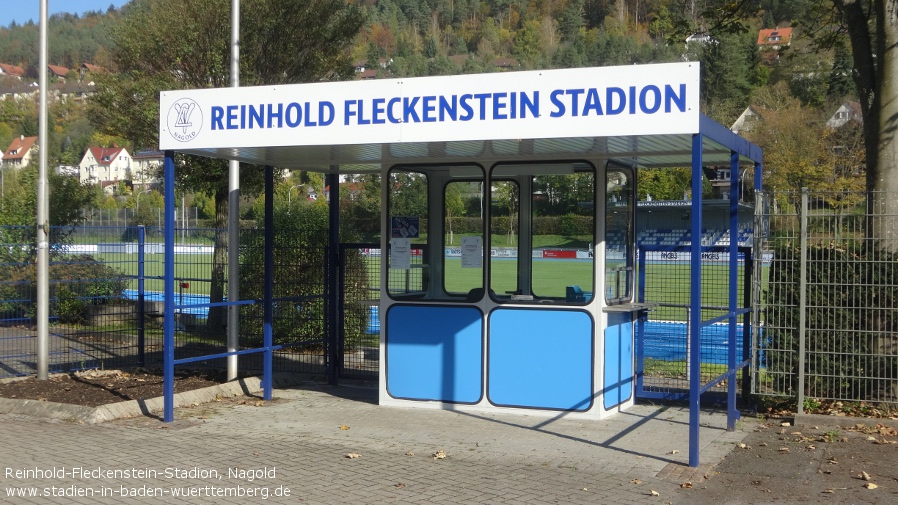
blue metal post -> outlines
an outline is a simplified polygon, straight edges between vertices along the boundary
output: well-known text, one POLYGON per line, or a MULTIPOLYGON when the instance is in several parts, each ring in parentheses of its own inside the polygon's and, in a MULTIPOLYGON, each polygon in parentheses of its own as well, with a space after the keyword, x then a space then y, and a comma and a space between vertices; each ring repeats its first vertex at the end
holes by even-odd
POLYGON ((175 326, 174 315, 174 281, 175 209, 174 166, 174 151, 165 151, 164 170, 164 206, 165 210, 164 221, 164 330, 163 352, 164 384, 164 410, 163 421, 167 423, 174 421, 174 332, 175 326))
POLYGON ((690 387, 689 402, 689 465, 696 468, 699 464, 699 456, 701 369, 701 298, 702 206, 703 173, 702 162, 702 134, 694 134, 692 144, 692 201, 691 224, 691 247, 689 337, 689 383, 690 387))
POLYGON ((729 297, 728 310, 729 314, 728 337, 728 370, 727 391, 728 399, 727 428, 730 432, 735 430, 735 423, 739 416, 736 406, 736 386, 737 378, 736 369, 737 359, 736 348, 738 296, 738 244, 739 240, 738 225, 739 183, 739 154, 731 151, 730 170, 731 179, 730 190, 730 211, 729 278, 729 297))
POLYGON ((141 225, 137 227, 137 237, 138 279, 137 314, 138 348, 138 363, 141 367, 145 365, 145 227, 141 225))
POLYGON ((754 188, 755 192, 760 192, 762 189, 762 175, 763 171, 761 162, 756 162, 754 169, 754 188))
POLYGON ((338 381, 339 360, 341 355, 339 351, 339 339, 338 310, 340 285, 338 277, 339 245, 339 176, 335 173, 330 173, 325 177, 329 188, 329 238, 328 245, 326 294, 328 307, 327 356, 327 375, 329 384, 336 385, 338 381))
POLYGON ((264 267, 263 320, 263 345, 265 349, 263 356, 263 375, 262 384, 264 400, 272 400, 272 368, 273 353, 271 348, 273 339, 273 293, 274 259, 273 253, 274 245, 274 229, 273 210, 274 188, 274 170, 272 166, 265 166, 265 172, 264 235, 264 267))

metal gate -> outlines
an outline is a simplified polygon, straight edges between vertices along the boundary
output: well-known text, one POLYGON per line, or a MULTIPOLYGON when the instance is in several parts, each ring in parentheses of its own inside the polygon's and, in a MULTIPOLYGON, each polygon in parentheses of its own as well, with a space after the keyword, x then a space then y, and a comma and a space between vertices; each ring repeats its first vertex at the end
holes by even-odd
MULTIPOLYGON (((639 301, 651 303, 656 307, 638 319, 636 329, 637 397, 677 400, 687 399, 689 395, 690 284, 689 280, 691 267, 689 249, 665 248, 641 246, 638 250, 639 264, 639 301)), ((729 246, 710 246, 702 249, 702 321, 726 316, 729 291, 729 246)), ((727 372, 729 324, 719 323, 703 327, 701 331, 701 385, 708 385, 727 372)), ((741 310, 750 310, 753 266, 752 249, 748 247, 738 247, 739 276, 737 282, 741 310)), ((751 357, 750 351, 752 338, 750 312, 745 312, 737 326, 737 360, 743 363, 751 357)), ((749 368, 745 367, 740 382, 742 394, 747 394, 749 368)), ((721 381, 709 390, 719 389, 722 394, 726 389, 721 381)))
POLYGON ((338 317, 339 355, 343 356, 339 374, 343 378, 376 379, 379 371, 379 342, 380 324, 378 310, 380 298, 380 256, 381 252, 379 244, 348 243, 340 245, 339 262, 340 268, 339 319, 338 317))

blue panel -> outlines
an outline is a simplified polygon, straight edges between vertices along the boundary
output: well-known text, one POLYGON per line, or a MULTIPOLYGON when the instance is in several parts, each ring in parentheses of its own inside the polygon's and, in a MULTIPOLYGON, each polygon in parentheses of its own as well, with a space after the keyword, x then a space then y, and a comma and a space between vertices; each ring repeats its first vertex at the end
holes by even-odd
POLYGON ((489 321, 488 358, 488 398, 495 405, 560 410, 586 411, 593 403, 594 325, 591 317, 587 312, 566 310, 497 309, 491 313, 489 321))
POLYGON ((632 315, 628 313, 608 313, 608 326, 605 331, 604 346, 604 371, 603 375, 604 389, 603 405, 606 410, 616 406, 630 399, 632 394, 633 376, 633 334, 632 315))
POLYGON ((477 403, 482 397, 482 367, 483 357, 482 314, 478 309, 469 307, 403 306, 392 306, 388 311, 386 321, 386 385, 388 393, 395 398, 463 403, 477 403))

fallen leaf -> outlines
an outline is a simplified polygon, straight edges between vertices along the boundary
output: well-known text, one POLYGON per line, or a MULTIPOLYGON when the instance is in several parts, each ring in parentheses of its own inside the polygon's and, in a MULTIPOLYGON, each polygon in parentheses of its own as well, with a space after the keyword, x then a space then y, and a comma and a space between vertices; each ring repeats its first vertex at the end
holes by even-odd
POLYGON ((691 482, 685 482, 681 484, 680 487, 684 489, 691 489, 693 486, 691 482))
POLYGON ((825 493, 831 494, 835 493, 835 490, 833 489, 827 489, 822 492, 825 493))
POLYGON ((414 456, 414 455, 413 451, 410 450, 405 453, 406 456, 414 456))
POLYGON ((866 472, 864 471, 863 470, 859 476, 858 474, 858 478, 862 480, 869 481, 872 479, 870 475, 866 472))
POLYGON ((889 426, 885 426, 881 424, 877 424, 877 429, 881 435, 894 436, 898 436, 898 431, 894 428, 889 426))
POLYGON ((398 489, 402 489, 406 487, 407 486, 403 483, 398 483, 393 486, 397 488, 398 489))
POLYGON ((680 452, 677 450, 672 450, 667 454, 677 454, 680 452))
POLYGON ((875 484, 871 482, 869 482, 864 486, 868 489, 875 489, 879 487, 875 484))
POLYGON ((433 459, 444 459, 448 457, 447 453, 443 450, 439 450, 433 454, 433 459))
POLYGON ((783 427, 787 427, 791 426, 791 424, 790 422, 783 422, 779 425, 783 427))
POLYGON ((660 493, 654 490, 650 490, 650 495, 653 496, 660 496, 660 493))
POLYGON ((340 430, 349 430, 350 428, 350 427, 344 424, 340 426, 340 430))
POLYGON ((634 479, 629 482, 632 484, 638 485, 642 484, 642 481, 640 479, 634 479))
POLYGON ((361 455, 357 453, 347 453, 345 457, 349 459, 356 459, 361 457, 361 455))
POLYGON ((584 488, 586 487, 582 488, 582 491, 588 491, 588 488, 584 488))
POLYGON ((741 449, 745 449, 750 450, 751 448, 751 447, 744 443, 740 443, 736 446, 741 449))
POLYGON ((786 453, 790 452, 790 449, 787 447, 781 447, 779 450, 780 453, 786 453))

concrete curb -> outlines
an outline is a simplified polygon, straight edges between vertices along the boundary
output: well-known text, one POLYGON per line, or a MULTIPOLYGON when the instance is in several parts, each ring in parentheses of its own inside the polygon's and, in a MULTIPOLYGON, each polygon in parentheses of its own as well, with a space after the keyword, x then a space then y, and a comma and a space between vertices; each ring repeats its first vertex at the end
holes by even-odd
MULTIPOLYGON (((88 424, 94 424, 119 419, 141 416, 161 415, 164 409, 164 397, 157 397, 152 399, 124 401, 93 407, 26 399, 14 399, 0 398, 0 414, 14 414, 88 424)), ((252 395, 262 391, 261 377, 249 377, 222 384, 180 393, 174 395, 174 408, 203 404, 222 398, 252 395)), ((272 381, 273 389, 299 385, 301 381, 293 374, 274 374, 272 381)))
POLYGON ((860 424, 871 426, 875 426, 878 424, 896 429, 898 429, 898 420, 885 418, 873 418, 825 415, 817 414, 801 414, 794 417, 794 425, 799 426, 808 426, 813 425, 847 427, 854 427, 860 424))

